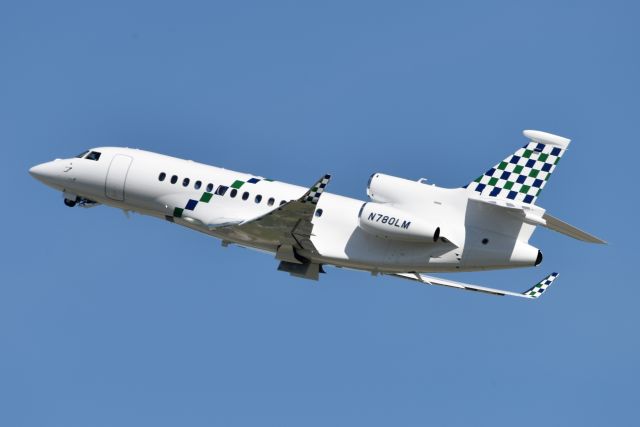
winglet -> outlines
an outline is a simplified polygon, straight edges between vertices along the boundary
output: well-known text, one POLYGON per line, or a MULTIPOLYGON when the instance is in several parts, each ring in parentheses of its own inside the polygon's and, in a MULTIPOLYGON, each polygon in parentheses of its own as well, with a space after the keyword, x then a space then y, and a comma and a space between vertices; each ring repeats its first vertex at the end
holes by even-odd
POLYGON ((560 274, 554 272, 549 275, 541 281, 531 288, 522 294, 526 297, 536 299, 540 297, 553 282, 560 274))
POLYGON ((317 181, 300 199, 303 203, 317 204, 318 200, 325 189, 331 177, 331 174, 325 174, 322 178, 317 181))

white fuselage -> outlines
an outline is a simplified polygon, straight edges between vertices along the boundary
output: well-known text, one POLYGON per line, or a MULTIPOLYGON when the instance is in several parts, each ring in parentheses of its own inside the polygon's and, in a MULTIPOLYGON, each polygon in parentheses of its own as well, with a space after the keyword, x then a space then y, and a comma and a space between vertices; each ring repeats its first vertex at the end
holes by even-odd
MULTIPOLYGON (((364 201, 324 192, 318 202, 313 220, 312 242, 318 253, 300 253, 313 262, 376 272, 443 271, 462 271, 531 266, 539 262, 539 251, 527 243, 535 227, 504 211, 483 203, 474 203, 466 189, 445 189, 397 178, 387 178, 398 180, 397 192, 398 200, 389 200, 392 196, 371 194, 367 215, 381 211, 380 217, 390 228, 389 237, 362 227, 360 217, 364 201), (402 222, 409 224, 409 219, 384 220, 384 209, 411 213, 416 228, 419 221, 425 230, 437 227, 442 236, 434 241, 414 241, 402 238, 402 222)), ((309 188, 285 183, 141 150, 115 147, 94 148, 100 154, 98 160, 83 158, 60 159, 36 166, 29 172, 48 185, 65 193, 67 199, 89 200, 114 207, 167 220, 238 245, 275 253, 278 244, 231 232, 232 228, 210 226, 251 220, 276 209, 281 203, 300 198, 309 188), (184 209, 189 200, 199 201, 204 192, 213 193, 211 200, 199 206, 199 217, 184 209), (229 188, 222 195, 216 193, 221 186, 229 188)))

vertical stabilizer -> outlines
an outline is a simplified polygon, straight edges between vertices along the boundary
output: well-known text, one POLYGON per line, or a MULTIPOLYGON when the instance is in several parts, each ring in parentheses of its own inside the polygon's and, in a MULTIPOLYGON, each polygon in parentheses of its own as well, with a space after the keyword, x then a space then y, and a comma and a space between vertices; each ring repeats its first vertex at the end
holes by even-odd
POLYGON ((485 196, 511 200, 528 204, 534 204, 562 156, 570 143, 569 139, 540 131, 526 130, 522 133, 531 141, 529 143, 470 183, 465 188, 485 196))

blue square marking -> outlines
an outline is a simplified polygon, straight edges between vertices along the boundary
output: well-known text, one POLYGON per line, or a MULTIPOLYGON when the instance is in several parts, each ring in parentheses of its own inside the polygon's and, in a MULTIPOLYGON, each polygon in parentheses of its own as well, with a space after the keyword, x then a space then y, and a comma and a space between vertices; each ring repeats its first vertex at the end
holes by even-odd
POLYGON ((249 183, 254 184, 259 182, 261 180, 257 178, 251 178, 246 182, 249 183))
POLYGON ((490 196, 494 196, 492 197, 498 196, 501 190, 502 189, 495 187, 497 188, 495 188, 491 191, 490 196))
POLYGON ((532 185, 533 187, 540 188, 543 184, 544 181, 543 181, 539 179, 535 179, 532 185))
POLYGON ((511 173, 506 171, 504 171, 501 175, 501 179, 508 180, 509 177, 511 173))
POLYGON ((535 165, 535 160, 529 159, 531 160, 528 160, 525 166, 531 168, 535 165))
POLYGON ((555 156, 559 156, 561 152, 561 149, 557 147, 554 147, 551 152, 551 155, 555 156))
POLYGON ((533 201, 534 197, 531 195, 526 195, 524 198, 524 203, 531 203, 533 201))
POLYGON ((486 187, 486 184, 478 184, 476 188, 476 192, 477 191, 481 193, 486 187))
POLYGON ((516 181, 517 183, 524 184, 525 180, 526 180, 526 176, 522 175, 519 175, 516 181))
POLYGON ((190 210, 193 211, 197 205, 198 203, 198 201, 191 199, 190 199, 187 204, 185 208, 186 210, 190 210))
POLYGON ((495 168, 492 168, 486 172, 485 175, 492 177, 495 172, 495 168))
POLYGON ((515 191, 510 191, 507 196, 508 199, 516 200, 515 199, 518 193, 515 191))
POLYGON ((535 146, 534 151, 538 152, 542 152, 545 146, 544 144, 538 143, 536 147, 535 146))
POLYGON ((551 170, 552 164, 548 163, 545 163, 542 168, 542 171, 549 172, 551 170))
POLYGON ((515 164, 519 163, 517 162, 522 158, 519 156, 513 155, 510 160, 510 163, 515 164))

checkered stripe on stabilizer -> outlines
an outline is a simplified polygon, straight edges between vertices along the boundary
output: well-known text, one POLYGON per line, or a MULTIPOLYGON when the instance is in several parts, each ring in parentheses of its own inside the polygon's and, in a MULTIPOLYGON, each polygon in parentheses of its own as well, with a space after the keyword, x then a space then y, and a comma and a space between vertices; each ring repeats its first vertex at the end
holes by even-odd
POLYGON ((552 273, 540 282, 533 287, 527 291, 523 293, 524 295, 532 298, 536 298, 540 297, 553 282, 558 276, 558 273, 552 273))
POLYGON ((302 201, 304 202, 308 202, 313 204, 317 204, 318 200, 325 189, 332 175, 327 174, 322 178, 303 196, 302 201))
POLYGON ((465 187, 477 192, 484 196, 488 196, 512 200, 529 204, 533 204, 546 184, 563 154, 565 150, 556 146, 534 142, 530 142, 512 155, 490 169, 465 187))

